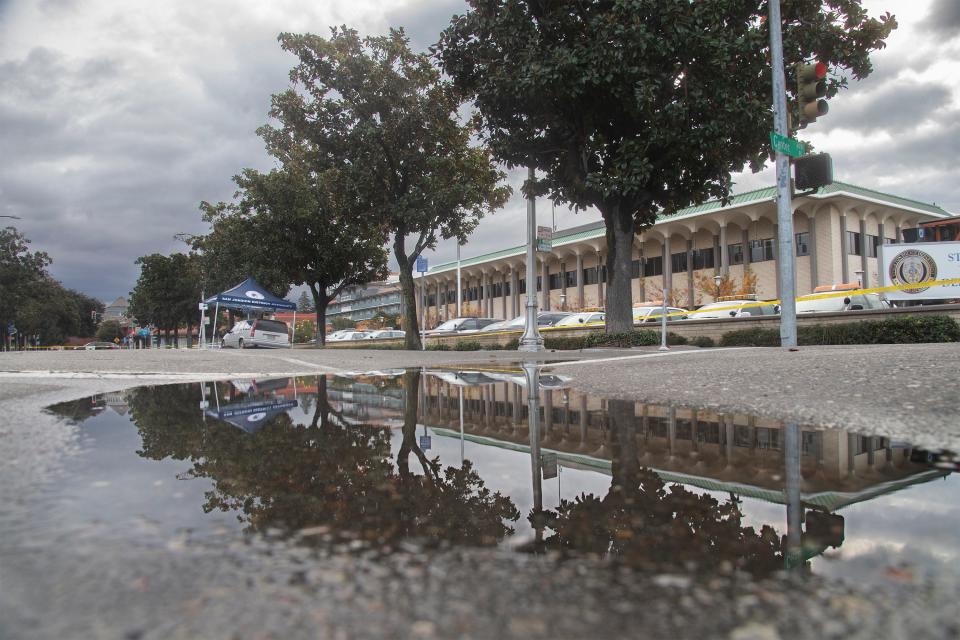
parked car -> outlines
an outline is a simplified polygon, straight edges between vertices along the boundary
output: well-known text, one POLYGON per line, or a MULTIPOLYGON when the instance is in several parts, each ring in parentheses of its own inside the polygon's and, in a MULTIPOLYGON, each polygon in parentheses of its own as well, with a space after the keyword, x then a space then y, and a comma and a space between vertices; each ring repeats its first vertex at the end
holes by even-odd
MULTIPOLYGON (((523 330, 526 322, 526 315, 522 314, 510 320, 500 321, 483 329, 484 332, 495 331, 508 331, 523 330)), ((556 312, 544 311, 537 314, 539 328, 552 326, 571 315, 571 312, 556 312)))
POLYGON ((252 348, 256 347, 277 348, 290 348, 290 343, 288 326, 285 322, 277 320, 261 319, 238 321, 221 339, 221 348, 252 348))
POLYGON ((469 333, 475 333, 494 323, 499 321, 493 318, 482 318, 464 317, 446 321, 435 328, 431 330, 426 331, 426 335, 433 335, 469 333))
POLYGON ((691 312, 687 319, 693 320, 706 319, 720 319, 755 316, 771 316, 778 315, 780 308, 778 304, 773 303, 756 306, 745 306, 755 304, 759 301, 744 299, 736 299, 738 300, 721 301, 708 304, 701 307, 694 312, 691 312))
MULTIPOLYGON (((632 312, 634 325, 661 322, 663 306, 651 305, 649 306, 634 306, 632 312)), ((667 321, 670 322, 678 320, 687 319, 687 315, 669 315, 672 314, 686 314, 687 310, 682 308, 667 306, 667 321)))
POLYGON ((365 339, 380 339, 401 338, 405 338, 405 331, 401 330, 385 329, 387 330, 378 330, 369 332, 365 337, 365 339))
POLYGON ((605 323, 605 312, 576 312, 556 322, 553 326, 558 327, 582 326, 591 325, 600 325, 605 323))
POLYGON ((350 341, 366 339, 369 332, 352 330, 344 330, 331 333, 326 339, 327 342, 333 342, 350 341))
POLYGON ((84 350, 120 349, 119 345, 109 342, 89 342, 91 343, 86 343, 83 347, 84 350))
MULTIPOLYGON (((811 299, 798 298, 796 304, 796 313, 821 313, 840 312, 870 309, 878 309, 889 308, 889 304, 880 294, 872 293, 865 294, 852 294, 847 296, 827 298, 811 299)), ((814 289, 814 294, 832 291, 856 290, 860 287, 855 284, 821 286, 814 289)))

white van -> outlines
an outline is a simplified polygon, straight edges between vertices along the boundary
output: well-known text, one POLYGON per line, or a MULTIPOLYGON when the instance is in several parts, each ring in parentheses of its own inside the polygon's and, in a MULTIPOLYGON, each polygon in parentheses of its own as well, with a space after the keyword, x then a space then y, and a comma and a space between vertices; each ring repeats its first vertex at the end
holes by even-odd
POLYGON ((238 321, 222 339, 220 344, 222 348, 250 348, 255 347, 278 348, 290 348, 290 342, 287 324, 277 320, 257 319, 238 321))

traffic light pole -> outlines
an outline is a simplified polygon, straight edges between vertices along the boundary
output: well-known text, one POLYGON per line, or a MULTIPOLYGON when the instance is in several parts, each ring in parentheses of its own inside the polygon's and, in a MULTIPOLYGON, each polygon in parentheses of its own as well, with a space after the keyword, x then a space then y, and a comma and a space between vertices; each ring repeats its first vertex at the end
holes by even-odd
MULTIPOLYGON (((797 343, 795 288, 795 254, 793 248, 794 239, 790 185, 789 156, 777 151, 776 158, 778 236, 778 278, 781 303, 780 324, 781 347, 795 347, 797 343)), ((780 0, 769 0, 770 49, 771 53, 773 104, 775 133, 788 137, 787 115, 781 29, 780 0)))

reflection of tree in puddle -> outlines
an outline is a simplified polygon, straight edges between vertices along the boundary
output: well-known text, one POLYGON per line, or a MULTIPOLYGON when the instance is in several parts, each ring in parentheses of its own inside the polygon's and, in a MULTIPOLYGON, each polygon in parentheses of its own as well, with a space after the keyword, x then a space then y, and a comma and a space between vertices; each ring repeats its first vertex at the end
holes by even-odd
POLYGON ((296 424, 286 412, 278 415, 252 434, 221 422, 203 422, 196 408, 199 395, 195 387, 188 388, 189 399, 181 396, 186 386, 166 387, 132 395, 133 418, 144 440, 142 456, 155 459, 169 457, 192 460, 191 476, 212 479, 214 488, 206 494, 205 512, 236 510, 251 532, 264 532, 275 528, 291 534, 304 529, 326 528, 334 539, 360 539, 381 545, 410 538, 426 541, 478 545, 494 545, 514 530, 506 523, 519 519, 519 513, 509 498, 489 491, 471 465, 443 468, 437 459, 429 460, 416 442, 419 372, 410 372, 404 375, 404 421, 401 446, 395 465, 391 458, 391 430, 377 425, 351 425, 327 400, 327 378, 318 377, 311 424, 296 424), (422 469, 422 475, 411 471, 411 454, 422 469))
MULTIPOLYGON (((542 513, 543 524, 554 532, 543 541, 544 547, 613 557, 630 565, 642 568, 667 570, 671 568, 689 570, 691 563, 698 570, 708 571, 726 564, 757 574, 767 573, 783 568, 782 543, 775 531, 765 524, 759 532, 750 527, 744 527, 738 501, 732 498, 722 502, 711 495, 694 493, 679 485, 667 486, 657 474, 638 463, 634 430, 634 402, 611 400, 608 405, 613 449, 611 486, 606 496, 582 495, 571 501, 563 500, 557 510, 542 513)), ((542 519, 533 513, 531 520, 536 527, 542 519)))

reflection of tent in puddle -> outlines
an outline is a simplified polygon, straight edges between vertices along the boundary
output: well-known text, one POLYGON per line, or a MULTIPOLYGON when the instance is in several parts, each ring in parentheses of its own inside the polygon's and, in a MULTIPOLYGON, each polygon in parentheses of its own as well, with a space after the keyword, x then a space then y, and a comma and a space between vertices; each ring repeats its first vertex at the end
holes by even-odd
POLYGON ((206 415, 229 423, 249 433, 255 433, 275 416, 298 406, 297 401, 277 399, 275 400, 259 400, 232 404, 222 406, 218 409, 211 409, 206 411, 206 415))

